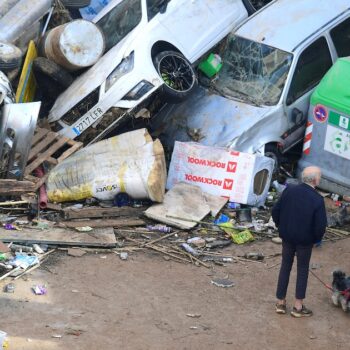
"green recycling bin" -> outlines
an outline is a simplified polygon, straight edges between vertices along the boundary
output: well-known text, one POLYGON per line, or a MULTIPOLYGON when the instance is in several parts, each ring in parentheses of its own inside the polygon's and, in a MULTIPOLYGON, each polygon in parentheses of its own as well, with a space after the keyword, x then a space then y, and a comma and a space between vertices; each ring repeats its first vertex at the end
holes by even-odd
POLYGON ((322 171, 322 177, 320 187, 324 190, 343 195, 350 195, 350 83, 350 57, 337 59, 337 61, 327 73, 317 87, 311 97, 310 106, 303 147, 303 153, 298 165, 299 173, 306 167, 313 165, 320 167, 322 171))

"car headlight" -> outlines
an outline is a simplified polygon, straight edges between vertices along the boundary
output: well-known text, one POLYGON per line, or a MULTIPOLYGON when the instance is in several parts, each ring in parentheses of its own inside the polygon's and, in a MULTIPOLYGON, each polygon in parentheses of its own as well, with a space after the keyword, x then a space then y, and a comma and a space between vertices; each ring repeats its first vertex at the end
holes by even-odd
POLYGON ((124 75, 128 73, 133 69, 134 65, 134 52, 131 52, 131 53, 128 57, 124 58, 121 62, 112 72, 108 77, 106 81, 105 88, 105 92, 107 92, 114 83, 124 75))

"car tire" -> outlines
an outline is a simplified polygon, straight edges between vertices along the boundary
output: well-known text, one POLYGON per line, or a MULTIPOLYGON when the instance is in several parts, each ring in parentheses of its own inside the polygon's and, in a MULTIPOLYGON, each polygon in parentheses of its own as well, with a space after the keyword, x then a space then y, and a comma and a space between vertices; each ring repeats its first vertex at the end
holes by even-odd
POLYGON ((154 59, 154 65, 160 77, 164 83, 161 89, 161 93, 166 101, 172 103, 178 103, 182 102, 188 98, 198 84, 197 75, 192 65, 181 53, 174 51, 163 51, 156 55, 154 59), (175 77, 174 72, 177 68, 177 74, 175 77))
POLYGON ((9 43, 1 42, 0 43, 0 70, 7 72, 15 69, 19 67, 20 67, 22 60, 23 54, 20 48, 9 43))
POLYGON ((74 79, 66 70, 58 65, 54 62, 46 58, 42 57, 37 57, 33 62, 33 69, 36 80, 43 94, 53 98, 57 97, 59 93, 63 92, 66 89, 71 85, 74 79))
POLYGON ((61 0, 63 5, 66 7, 73 8, 81 8, 89 6, 91 2, 91 0, 61 0))
POLYGON ((280 165, 281 165, 284 158, 282 154, 279 150, 276 144, 274 144, 270 143, 265 145, 265 150, 264 155, 275 160, 275 166, 274 164, 273 174, 276 175, 277 175, 280 165))

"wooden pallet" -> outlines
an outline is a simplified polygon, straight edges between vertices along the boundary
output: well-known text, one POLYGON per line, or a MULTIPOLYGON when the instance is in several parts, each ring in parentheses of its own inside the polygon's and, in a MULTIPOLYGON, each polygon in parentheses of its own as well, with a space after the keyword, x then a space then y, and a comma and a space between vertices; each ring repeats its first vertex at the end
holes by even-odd
POLYGON ((57 133, 41 128, 37 128, 33 136, 31 148, 24 174, 26 179, 35 183, 35 189, 37 189, 46 181, 48 174, 41 178, 31 175, 34 170, 45 162, 55 165, 61 162, 78 150, 83 146, 83 143, 72 140, 57 133), (54 154, 59 154, 59 156, 54 157, 54 154))

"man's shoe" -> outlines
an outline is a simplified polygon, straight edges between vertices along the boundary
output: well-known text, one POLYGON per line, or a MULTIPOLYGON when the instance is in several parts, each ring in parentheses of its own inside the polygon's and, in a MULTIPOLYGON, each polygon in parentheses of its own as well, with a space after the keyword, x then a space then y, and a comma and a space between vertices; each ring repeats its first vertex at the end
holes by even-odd
POLYGON ((286 304, 276 304, 275 309, 276 313, 281 314, 286 314, 287 308, 286 309, 286 304))
POLYGON ((313 312, 309 309, 308 309, 303 305, 301 309, 299 310, 294 307, 293 308, 292 312, 291 310, 291 315, 294 317, 298 318, 305 317, 309 317, 313 315, 313 312))

